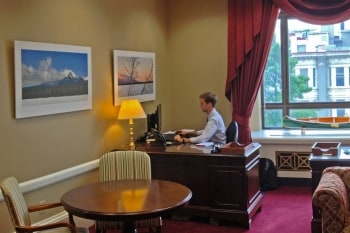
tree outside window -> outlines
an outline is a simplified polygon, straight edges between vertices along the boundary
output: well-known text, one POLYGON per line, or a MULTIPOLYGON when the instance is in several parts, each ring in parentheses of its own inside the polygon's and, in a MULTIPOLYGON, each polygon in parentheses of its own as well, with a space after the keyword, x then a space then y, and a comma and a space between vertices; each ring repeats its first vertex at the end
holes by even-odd
POLYGON ((350 115, 349 103, 350 96, 350 20, 336 24, 330 25, 314 25, 290 18, 282 12, 276 24, 274 39, 270 48, 270 52, 265 69, 262 88, 262 116, 264 128, 282 128, 283 124, 282 120, 284 115, 288 115, 296 118, 305 117, 341 116, 350 115))

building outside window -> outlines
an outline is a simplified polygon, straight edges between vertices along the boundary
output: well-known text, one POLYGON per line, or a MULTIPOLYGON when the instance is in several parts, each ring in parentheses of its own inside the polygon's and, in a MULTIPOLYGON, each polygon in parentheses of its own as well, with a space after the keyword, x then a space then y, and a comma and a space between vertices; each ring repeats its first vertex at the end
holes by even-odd
POLYGON ((313 25, 296 19, 290 18, 282 12, 276 24, 275 32, 264 74, 262 88, 262 112, 263 128, 283 128, 283 117, 287 115, 296 118, 307 117, 350 116, 350 41, 350 20, 336 24, 330 25, 313 25))
POLYGON ((344 86, 344 67, 336 67, 335 69, 336 73, 335 78, 335 83, 337 87, 344 86))

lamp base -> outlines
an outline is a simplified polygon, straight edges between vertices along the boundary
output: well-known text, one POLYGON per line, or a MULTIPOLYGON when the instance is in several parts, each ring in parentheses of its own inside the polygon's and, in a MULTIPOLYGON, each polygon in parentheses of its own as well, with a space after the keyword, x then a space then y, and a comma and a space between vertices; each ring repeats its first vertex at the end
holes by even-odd
POLYGON ((136 147, 134 143, 129 143, 128 145, 128 149, 131 150, 135 150, 136 147))
POLYGON ((128 146, 130 151, 131 150, 135 150, 134 136, 133 129, 133 120, 131 117, 129 120, 129 125, 130 127, 129 132, 129 136, 130 140, 128 146))

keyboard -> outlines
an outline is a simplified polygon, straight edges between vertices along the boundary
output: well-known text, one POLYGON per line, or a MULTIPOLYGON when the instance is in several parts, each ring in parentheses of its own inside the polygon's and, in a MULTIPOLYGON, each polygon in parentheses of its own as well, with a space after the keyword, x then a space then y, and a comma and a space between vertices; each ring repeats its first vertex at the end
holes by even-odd
POLYGON ((181 145, 184 144, 176 141, 167 141, 166 144, 166 146, 177 145, 181 145))
POLYGON ((163 133, 163 135, 167 142, 170 141, 174 141, 173 138, 174 140, 175 133, 163 133))

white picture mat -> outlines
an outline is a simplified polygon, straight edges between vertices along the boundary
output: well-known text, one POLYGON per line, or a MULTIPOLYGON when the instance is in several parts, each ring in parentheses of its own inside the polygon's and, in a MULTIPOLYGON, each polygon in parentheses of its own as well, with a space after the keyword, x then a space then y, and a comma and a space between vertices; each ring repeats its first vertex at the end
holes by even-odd
POLYGON ((121 101, 124 99, 130 99, 134 98, 139 99, 140 102, 155 100, 156 96, 155 53, 149 52, 126 51, 122 50, 114 50, 113 52, 114 62, 113 60, 114 68, 114 105, 116 106, 120 105, 121 101), (134 83, 136 79, 137 83, 134 83))
POLYGON ((91 47, 56 44, 24 41, 15 41, 14 45, 15 59, 15 88, 16 110, 16 118, 21 118, 45 115, 84 110, 92 108, 92 94, 91 61, 91 47), (87 93, 79 95, 71 95, 55 97, 33 98, 23 98, 22 93, 22 89, 27 86, 32 86, 39 85, 42 80, 42 77, 46 76, 46 81, 59 77, 67 73, 78 75, 79 71, 70 69, 76 64, 82 70, 84 74, 81 78, 87 82, 87 93), (33 59, 29 63, 33 62, 33 64, 25 64, 21 54, 27 51, 33 59), (54 54, 60 57, 60 66, 58 66, 55 57, 46 57, 43 61, 40 55, 47 54, 54 54), (27 77, 32 77, 30 85, 27 77), (63 57, 66 56, 67 62, 63 57))

